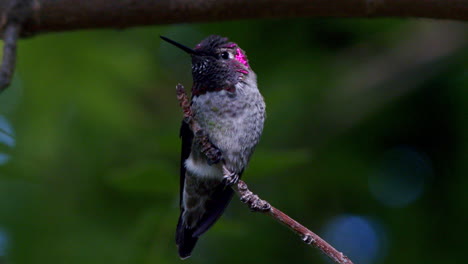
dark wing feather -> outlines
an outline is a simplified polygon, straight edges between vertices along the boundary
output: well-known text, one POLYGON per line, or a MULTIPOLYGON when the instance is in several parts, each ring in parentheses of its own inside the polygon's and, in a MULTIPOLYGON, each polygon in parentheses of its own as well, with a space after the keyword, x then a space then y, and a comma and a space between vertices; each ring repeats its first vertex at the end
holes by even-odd
POLYGON ((180 166, 180 189, 179 204, 181 208, 183 195, 184 185, 185 179, 186 169, 184 164, 186 159, 190 156, 193 138, 193 133, 190 128, 188 124, 182 120, 182 124, 180 130, 180 137, 182 141, 181 157, 180 166))
POLYGON ((180 136, 182 140, 182 145, 180 171, 180 204, 181 212, 177 226, 176 237, 176 243, 178 246, 179 256, 183 259, 189 257, 199 237, 209 229, 220 217, 233 197, 234 192, 231 187, 227 187, 221 182, 218 184, 205 205, 205 212, 194 228, 187 228, 183 222, 183 215, 184 211, 182 205, 184 187, 186 174, 185 161, 190 156, 193 139, 193 133, 185 122, 183 122, 180 131, 180 136))
POLYGON ((184 164, 186 159, 190 156, 193 138, 193 133, 189 126, 186 122, 182 121, 179 135, 182 141, 181 153, 180 170, 180 188, 179 205, 181 209, 181 213, 179 219, 177 227, 176 236, 176 243, 179 247, 179 256, 183 259, 189 257, 198 239, 192 235, 194 230, 188 230, 183 227, 182 218, 183 211, 182 207, 183 195, 185 181, 186 169, 184 164))

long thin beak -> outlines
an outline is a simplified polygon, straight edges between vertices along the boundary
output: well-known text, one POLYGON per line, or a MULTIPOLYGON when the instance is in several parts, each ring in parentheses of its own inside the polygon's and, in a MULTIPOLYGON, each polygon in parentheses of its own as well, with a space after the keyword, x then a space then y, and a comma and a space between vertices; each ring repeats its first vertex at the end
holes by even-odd
POLYGON ((194 50, 186 46, 172 40, 166 37, 162 36, 160 36, 160 38, 173 45, 177 47, 190 54, 195 55, 198 53, 194 50))

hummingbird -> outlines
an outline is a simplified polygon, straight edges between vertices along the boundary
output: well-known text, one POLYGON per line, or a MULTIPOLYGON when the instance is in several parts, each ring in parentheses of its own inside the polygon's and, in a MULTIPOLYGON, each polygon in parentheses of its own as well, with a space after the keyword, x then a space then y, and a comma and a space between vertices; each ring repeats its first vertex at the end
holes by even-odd
POLYGON ((227 38, 216 35, 211 35, 204 39, 192 49, 161 35, 162 39, 183 50, 191 56, 193 84, 191 91, 191 106, 193 117, 207 134, 211 143, 222 152, 222 160, 213 165, 201 151, 199 146, 193 140, 194 136, 188 125, 183 121, 180 131, 182 143, 180 171, 180 214, 176 230, 176 242, 180 259, 189 258, 199 238, 203 234, 220 218, 233 196, 234 192, 230 185, 235 184, 242 175, 262 134, 266 114, 264 100, 258 89, 256 75, 250 67, 246 54, 236 43, 230 42, 227 38), (233 174, 225 176, 223 172, 223 165, 233 174))

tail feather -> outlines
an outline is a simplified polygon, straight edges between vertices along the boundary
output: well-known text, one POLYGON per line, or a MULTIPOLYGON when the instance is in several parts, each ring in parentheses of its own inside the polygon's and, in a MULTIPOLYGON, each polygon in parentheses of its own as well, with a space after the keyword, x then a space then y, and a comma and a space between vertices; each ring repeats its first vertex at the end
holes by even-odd
POLYGON ((196 237, 198 237, 205 233, 208 229, 212 227, 214 224, 221 216, 230 202, 232 198, 234 193, 232 188, 226 187, 221 183, 216 189, 213 194, 211 199, 207 201, 206 206, 206 212, 202 218, 199 222, 193 234, 196 237))
POLYGON ((194 230, 183 226, 182 213, 179 219, 176 235, 176 243, 178 247, 178 253, 180 258, 183 259, 189 258, 198 240, 198 237, 193 237, 193 232, 194 230))
POLYGON ((176 243, 178 246, 179 257, 183 259, 190 257, 191 253, 197 242, 199 237, 209 229, 220 217, 232 198, 234 193, 232 188, 224 186, 224 184, 219 184, 205 204, 205 212, 198 222, 193 228, 189 228, 184 222, 183 215, 184 211, 182 209, 177 227, 176 236, 176 243))

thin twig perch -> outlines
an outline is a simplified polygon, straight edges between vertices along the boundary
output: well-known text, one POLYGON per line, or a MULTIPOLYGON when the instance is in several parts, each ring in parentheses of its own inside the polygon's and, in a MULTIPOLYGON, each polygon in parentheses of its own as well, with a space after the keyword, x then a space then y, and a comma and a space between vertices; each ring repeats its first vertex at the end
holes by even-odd
POLYGON ((16 62, 17 46, 17 42, 21 32, 24 21, 30 17, 33 4, 33 0, 11 0, 0 5, 0 16, 0 36, 4 42, 2 63, 0 69, 0 93, 10 85, 14 73, 16 62))
MULTIPOLYGON (((300 236, 305 243, 317 248, 335 262, 339 264, 354 264, 351 260, 342 253, 338 251, 316 234, 305 227, 281 211, 271 205, 266 201, 261 199, 255 194, 249 190, 247 184, 243 181, 239 179, 238 183, 233 185, 232 187, 240 198, 243 203, 247 204, 252 211, 261 212, 272 217, 275 220, 283 224, 300 236)), ((221 151, 211 144, 208 137, 193 116, 190 106, 190 103, 184 88, 180 83, 176 87, 177 97, 184 114, 184 120, 189 125, 195 136, 196 142, 202 146, 202 152, 214 163, 220 160, 222 155, 221 151)), ((233 174, 223 165, 224 175, 227 176, 233 174)))
POLYGON ((3 56, 2 63, 0 69, 0 93, 10 85, 13 75, 15 68, 16 60, 16 56, 17 40, 19 35, 20 29, 20 25, 16 23, 12 23, 7 25, 5 30, 3 34, 4 38, 3 56))

